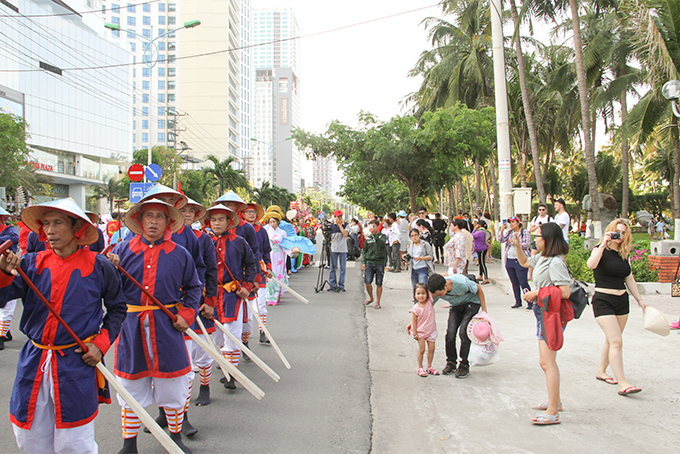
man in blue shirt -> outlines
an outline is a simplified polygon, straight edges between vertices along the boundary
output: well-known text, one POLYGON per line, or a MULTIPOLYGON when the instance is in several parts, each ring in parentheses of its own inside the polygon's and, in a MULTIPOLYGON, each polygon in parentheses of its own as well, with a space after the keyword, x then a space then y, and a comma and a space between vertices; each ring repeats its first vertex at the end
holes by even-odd
POLYGON ((448 375, 455 372, 455 378, 466 378, 469 374, 469 365, 468 358, 471 342, 467 334, 467 328, 470 321, 481 309, 486 312, 485 297, 481 285, 460 274, 443 276, 438 274, 434 274, 428 278, 428 287, 434 297, 435 304, 440 298, 447 301, 450 307, 447 330, 445 337, 445 346, 447 358, 447 364, 441 373, 448 375), (461 341, 460 352, 460 361, 456 369, 457 356, 456 345, 456 337, 457 331, 461 341))
POLYGON ((347 224, 343 222, 343 212, 340 210, 335 210, 333 224, 331 228, 331 251, 332 255, 331 268, 329 279, 330 287, 327 291, 340 292, 345 292, 345 287, 344 285, 345 279, 346 264, 348 252, 347 239, 349 233, 346 229, 347 224), (340 271, 339 276, 337 275, 338 259, 340 263, 340 271))

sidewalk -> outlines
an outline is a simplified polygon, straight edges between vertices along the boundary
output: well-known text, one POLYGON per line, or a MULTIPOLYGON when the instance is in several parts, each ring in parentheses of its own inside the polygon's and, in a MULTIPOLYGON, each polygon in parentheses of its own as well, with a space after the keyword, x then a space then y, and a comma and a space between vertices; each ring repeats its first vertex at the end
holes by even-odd
MULTIPOLYGON (((495 259, 488 268, 494 284, 483 286, 489 313, 497 324, 505 340, 500 346, 500 362, 484 367, 472 367, 468 379, 456 379, 453 375, 422 378, 416 375, 417 344, 404 330, 409 321, 412 296, 409 272, 386 273, 381 311, 366 307, 373 422, 372 453, 452 452, 539 453, 547 451, 562 453, 585 452, 619 453, 626 452, 661 452, 675 450, 679 418, 677 410, 680 394, 677 388, 680 365, 674 360, 680 345, 680 336, 673 331, 668 337, 661 337, 642 329, 642 312, 633 308, 624 337, 624 364, 629 381, 643 388, 643 393, 629 397, 618 396, 616 387, 594 380, 604 336, 594 320, 591 309, 587 308, 581 319, 570 323, 565 334, 565 345, 556 357, 561 370, 563 411, 560 425, 541 427, 532 425, 529 420, 538 413, 530 406, 547 400, 545 377, 539 366, 534 314, 526 309, 512 309, 511 287, 501 278, 501 262, 495 259)), ((448 311, 437 306, 436 311, 439 334, 433 366, 440 371, 445 363, 444 341, 448 311)), ((677 303, 669 297, 645 297, 647 301, 669 313, 680 314, 677 303)), ((437 265, 437 272, 445 272, 443 265, 437 265)), ((476 274, 477 268, 472 266, 470 271, 476 274)))

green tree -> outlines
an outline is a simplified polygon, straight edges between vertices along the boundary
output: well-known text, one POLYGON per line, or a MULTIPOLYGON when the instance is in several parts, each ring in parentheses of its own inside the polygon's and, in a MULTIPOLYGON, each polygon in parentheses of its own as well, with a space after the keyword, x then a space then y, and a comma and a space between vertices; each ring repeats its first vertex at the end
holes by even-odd
POLYGON ((19 171, 25 167, 29 152, 26 141, 30 136, 28 132, 28 127, 24 119, 15 115, 6 113, 0 113, 0 161, 2 164, 0 167, 0 186, 7 187, 13 187, 20 184, 19 171))
POLYGON ((115 178, 110 178, 105 186, 95 186, 95 195, 97 199, 106 198, 109 202, 109 211, 113 213, 113 208, 114 200, 117 199, 125 198, 128 196, 129 186, 127 192, 123 183, 119 180, 115 178))
POLYGON ((210 204, 210 195, 208 189, 209 183, 205 176, 204 170, 184 170, 178 180, 181 182, 181 190, 186 196, 203 205, 210 204))
POLYGON ((239 188, 250 189, 250 186, 243 170, 234 168, 233 164, 236 162, 236 158, 230 156, 221 161, 215 155, 208 155, 206 160, 213 164, 213 168, 203 168, 204 175, 210 186, 216 189, 219 196, 230 190, 235 190, 239 188))

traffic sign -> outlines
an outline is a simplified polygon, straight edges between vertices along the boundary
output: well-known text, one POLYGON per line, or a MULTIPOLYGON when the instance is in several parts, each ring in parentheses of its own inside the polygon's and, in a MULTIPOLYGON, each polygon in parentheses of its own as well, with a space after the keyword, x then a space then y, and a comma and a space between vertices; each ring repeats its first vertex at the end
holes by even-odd
POLYGON ((130 183, 130 192, 129 201, 132 203, 138 203, 157 183, 130 183))
POLYGON ((144 175, 144 168, 142 165, 138 164, 134 164, 129 167, 128 172, 128 176, 132 181, 137 182, 141 181, 143 179, 144 175))
POLYGON ((159 180, 162 174, 162 170, 158 164, 153 163, 153 164, 148 165, 145 169, 145 173, 147 180, 151 181, 155 181, 159 180))

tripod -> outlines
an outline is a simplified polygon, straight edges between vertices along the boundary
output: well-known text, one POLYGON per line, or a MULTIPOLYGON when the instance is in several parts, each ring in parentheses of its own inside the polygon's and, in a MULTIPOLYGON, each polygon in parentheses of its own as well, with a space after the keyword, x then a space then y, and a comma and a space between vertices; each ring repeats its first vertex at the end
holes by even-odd
POLYGON ((330 285, 329 281, 324 279, 324 271, 327 265, 329 265, 331 261, 330 241, 324 237, 323 244, 321 252, 321 258, 319 262, 319 270, 317 280, 317 284, 315 288, 315 292, 317 293, 323 290, 326 284, 330 285))

